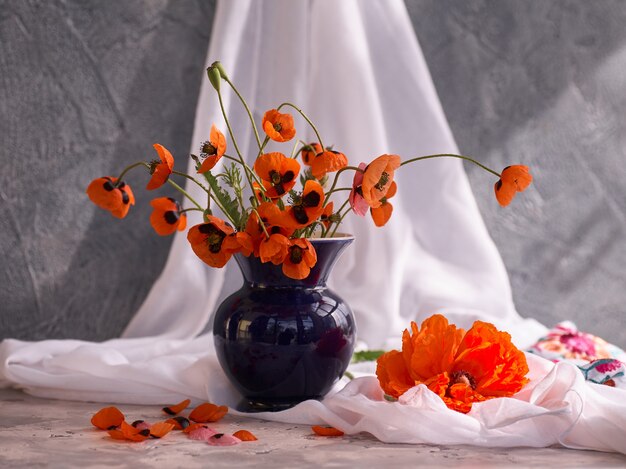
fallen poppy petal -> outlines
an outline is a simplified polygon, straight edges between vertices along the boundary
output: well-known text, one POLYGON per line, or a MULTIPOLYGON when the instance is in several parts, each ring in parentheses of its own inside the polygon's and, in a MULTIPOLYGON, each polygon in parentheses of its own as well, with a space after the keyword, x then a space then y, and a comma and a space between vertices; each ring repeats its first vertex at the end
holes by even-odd
POLYGON ((208 428, 207 425, 206 425, 202 423, 190 423, 190 425, 183 430, 183 433, 190 433, 199 428, 208 428))
POLYGON ((190 399, 185 399, 177 404, 172 406, 163 407, 162 410, 166 413, 170 415, 175 415, 179 413, 188 407, 190 403, 190 399))
POLYGON ((110 436, 112 438, 116 440, 122 440, 127 441, 127 439, 126 437, 121 430, 120 430, 114 429, 116 430, 109 430, 108 433, 110 436))
POLYGON ((313 427, 311 427, 314 433, 321 436, 328 436, 332 437, 343 436, 344 434, 345 433, 333 427, 311 426, 313 427))
POLYGON ((215 446, 228 446, 235 445, 241 443, 240 439, 234 436, 221 433, 217 433, 209 438, 207 441, 208 444, 215 446))
POLYGON ((232 435, 236 437, 242 441, 256 441, 258 440, 255 435, 250 432, 246 430, 239 430, 232 435))
POLYGON ((120 410, 115 407, 107 407, 99 410, 91 419, 91 423, 98 428, 104 430, 111 430, 116 428, 120 426, 125 419, 123 414, 120 410))
POLYGON ((131 425, 135 428, 136 428, 140 430, 150 429, 151 426, 152 425, 147 422, 143 420, 135 420, 131 425))
POLYGON ((189 419, 199 423, 212 422, 220 420, 228 411, 228 406, 218 406, 214 404, 210 403, 204 403, 195 408, 189 415, 189 419))
POLYGON ((184 430, 190 426, 190 422, 186 417, 178 416, 177 417, 171 418, 166 420, 167 423, 170 423, 174 425, 174 429, 180 430, 184 430))
POLYGON ((140 429, 136 428, 124 421, 121 425, 121 431, 125 438, 128 440, 139 442, 144 441, 150 436, 150 429, 140 429))
POLYGON ((158 422, 150 427, 149 432, 150 437, 155 438, 161 438, 169 433, 175 426, 174 424, 167 422, 158 422))
POLYGON ((214 430, 205 426, 201 426, 188 433, 189 438, 193 440, 208 441, 212 437, 218 433, 214 430))

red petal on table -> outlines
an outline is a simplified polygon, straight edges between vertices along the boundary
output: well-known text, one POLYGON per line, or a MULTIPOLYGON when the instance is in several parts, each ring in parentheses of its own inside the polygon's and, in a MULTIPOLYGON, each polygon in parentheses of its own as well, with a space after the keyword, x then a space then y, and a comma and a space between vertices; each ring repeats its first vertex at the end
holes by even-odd
POLYGON ((256 441, 258 440, 255 435, 250 432, 246 430, 239 430, 233 434, 233 436, 238 438, 242 441, 256 441))
POLYGON ((241 443, 240 439, 234 436, 220 433, 218 433, 207 439, 207 443, 214 446, 228 446, 235 445, 241 443))
POLYGON ((125 419, 123 414, 120 410, 115 407, 108 407, 100 409, 92 418, 91 423, 95 426, 103 430, 111 430, 116 428, 120 426, 125 419))
POLYGON ((208 441, 212 437, 218 433, 214 430, 206 426, 202 426, 188 433, 189 439, 195 440, 208 441))
POLYGON ((174 424, 166 422, 158 422, 150 427, 149 432, 150 437, 155 438, 161 438, 169 433, 175 426, 174 424))
POLYGON ((210 403, 204 403, 195 408, 189 415, 189 419, 201 423, 210 422, 214 422, 220 420, 228 411, 228 406, 218 406, 214 404, 210 403))
POLYGON ((175 415, 179 413, 183 410, 187 408, 191 402, 190 399, 186 399, 175 405, 166 407, 163 407, 162 410, 166 413, 170 415, 175 415))
POLYGON ((315 434, 322 436, 330 436, 334 437, 339 436, 343 436, 344 434, 345 433, 333 427, 312 426, 312 429, 315 434))

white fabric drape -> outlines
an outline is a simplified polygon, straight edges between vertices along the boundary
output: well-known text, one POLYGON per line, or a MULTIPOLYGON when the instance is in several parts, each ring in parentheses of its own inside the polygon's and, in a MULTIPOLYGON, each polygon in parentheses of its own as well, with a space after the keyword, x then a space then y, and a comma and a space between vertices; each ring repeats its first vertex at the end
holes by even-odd
MULTIPOLYGON (((343 151, 354 166, 384 153, 396 153, 404 159, 425 154, 457 151, 402 0, 267 0, 233 0, 218 3, 206 66, 219 59, 251 107, 257 122, 265 111, 287 100, 301 107, 318 126, 325 143, 343 151)), ((342 229, 355 234, 357 240, 338 262, 330 283, 355 310, 360 340, 372 347, 398 347, 397 338, 411 320, 419 321, 435 313, 443 313, 455 324, 468 328, 475 319, 484 319, 511 333, 517 345, 525 348, 547 330, 534 320, 522 320, 513 306, 508 278, 499 255, 484 226, 460 161, 441 158, 404 167, 397 173, 398 193, 392 200, 395 213, 386 228, 375 228, 371 220, 351 217, 342 229)), ((32 343, 6 339, 0 346, 0 380, 38 396, 123 403, 171 403, 186 397, 234 405, 239 399, 216 363, 210 331, 210 316, 222 297, 239 287, 240 277, 233 265, 223 270, 206 268, 193 254, 183 234, 176 234, 165 270, 121 338, 98 344, 76 341, 47 341, 32 343)), ((623 405, 607 412, 618 400, 614 390, 589 387, 565 365, 551 370, 551 363, 533 357, 533 384, 516 399, 501 399, 477 405, 470 415, 454 414, 421 387, 405 396, 406 404, 382 402, 375 379, 363 377, 321 402, 309 401, 285 412, 261 415, 268 419, 305 423, 327 422, 350 432, 369 431, 382 441, 542 446, 564 441, 567 432, 570 445, 626 452, 623 444, 583 443, 601 421, 607 434, 615 431, 616 419, 626 415, 623 405), (544 422, 555 423, 554 431, 531 435, 531 429, 544 422), (422 419, 438 423, 426 431, 415 426, 422 419)), ((215 93, 206 79, 200 92, 192 149, 195 153, 214 122, 225 131, 215 93)), ((225 89, 225 106, 243 154, 252 164, 256 144, 245 113, 234 95, 225 89)), ((299 139, 311 141, 313 134, 302 119, 296 120, 299 139)), ((195 185, 186 185, 191 194, 201 196, 195 185)), ((292 146, 273 147, 289 154, 292 146)), ((494 184, 493 178, 485 173, 485 184, 494 184)), ((229 137, 229 153, 235 152, 229 137)))

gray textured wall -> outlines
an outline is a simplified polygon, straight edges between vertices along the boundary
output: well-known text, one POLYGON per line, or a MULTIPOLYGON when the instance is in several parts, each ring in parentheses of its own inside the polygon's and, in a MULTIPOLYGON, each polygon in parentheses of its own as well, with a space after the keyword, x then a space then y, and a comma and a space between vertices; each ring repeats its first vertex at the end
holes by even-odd
MULTIPOLYGON (((2 169, 0 177, 0 337, 104 339, 118 335, 141 302, 165 261, 170 239, 154 236, 148 224, 148 195, 138 186, 137 205, 124 221, 117 221, 88 203, 83 189, 94 175, 109 174, 136 158, 150 158, 150 145, 157 140, 181 155, 188 150, 202 66, 208 45, 214 2, 183 0, 48 1, 0 1, 0 146, 2 169)), ((407 5, 446 112, 461 149, 496 168, 519 162, 530 165, 537 182, 506 211, 498 208, 482 172, 467 168, 486 222, 508 265, 519 311, 549 324, 570 317, 580 326, 624 346, 626 233, 624 145, 626 100, 626 5, 621 1, 487 1, 407 0, 407 5)))

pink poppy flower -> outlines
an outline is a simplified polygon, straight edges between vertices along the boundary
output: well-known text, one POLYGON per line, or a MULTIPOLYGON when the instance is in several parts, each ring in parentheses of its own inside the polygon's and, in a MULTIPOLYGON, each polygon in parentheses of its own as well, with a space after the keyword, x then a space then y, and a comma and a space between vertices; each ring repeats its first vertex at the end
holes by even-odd
POLYGON ((364 217, 369 209, 369 205, 363 196, 361 191, 361 187, 364 175, 364 171, 367 166, 367 163, 360 163, 358 167, 361 171, 355 171, 353 182, 352 189, 349 196, 349 202, 353 212, 360 216, 364 217))

